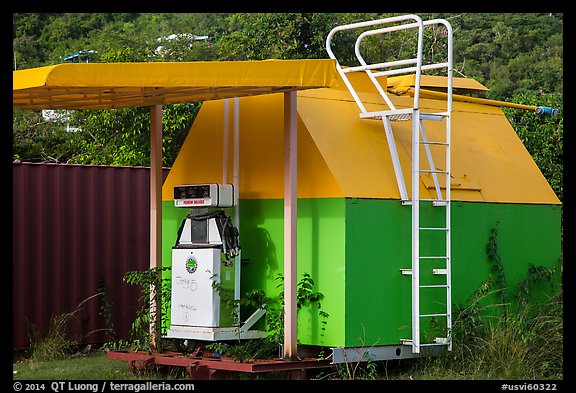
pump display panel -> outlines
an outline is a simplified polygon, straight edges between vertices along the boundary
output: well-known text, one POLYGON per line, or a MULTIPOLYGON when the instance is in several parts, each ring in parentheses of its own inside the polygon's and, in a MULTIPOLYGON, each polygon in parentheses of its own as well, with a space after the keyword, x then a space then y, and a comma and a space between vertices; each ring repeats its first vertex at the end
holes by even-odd
POLYGON ((231 184, 200 184, 196 185, 180 185, 174 187, 174 204, 178 207, 230 207, 234 206, 235 194, 235 187, 231 184))

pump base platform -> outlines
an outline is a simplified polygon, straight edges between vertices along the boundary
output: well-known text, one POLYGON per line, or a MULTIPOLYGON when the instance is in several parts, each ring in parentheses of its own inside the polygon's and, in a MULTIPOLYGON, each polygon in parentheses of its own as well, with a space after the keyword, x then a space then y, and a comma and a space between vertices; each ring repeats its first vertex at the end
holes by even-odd
POLYGON ((176 326, 172 325, 166 335, 167 338, 188 339, 208 341, 233 340, 243 339, 266 338, 266 332, 262 330, 240 330, 236 327, 204 327, 182 326, 176 326))
POLYGON ((231 372, 254 373, 277 372, 285 379, 306 379, 306 370, 333 367, 330 359, 306 358, 295 360, 285 360, 280 358, 264 359, 254 359, 241 362, 228 357, 199 356, 197 352, 188 355, 180 352, 169 352, 123 351, 109 351, 107 357, 111 360, 119 360, 128 361, 128 368, 135 373, 147 370, 154 370, 162 366, 168 366, 185 367, 187 375, 193 380, 228 379, 231 372))

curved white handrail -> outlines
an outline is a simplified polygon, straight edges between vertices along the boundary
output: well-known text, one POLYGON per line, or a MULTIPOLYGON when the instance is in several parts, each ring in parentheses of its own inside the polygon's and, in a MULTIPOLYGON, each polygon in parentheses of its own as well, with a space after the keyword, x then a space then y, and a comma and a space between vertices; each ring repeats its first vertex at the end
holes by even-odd
MULTIPOLYGON (((366 109, 348 78, 345 74, 349 72, 358 71, 364 71, 374 69, 381 68, 378 64, 374 65, 368 65, 364 62, 360 67, 352 67, 345 69, 341 67, 331 47, 332 40, 336 33, 340 31, 349 30, 372 26, 412 20, 416 22, 414 23, 394 26, 386 28, 388 32, 402 29, 419 27, 419 49, 418 53, 421 53, 421 46, 423 23, 420 17, 416 15, 411 14, 394 17, 386 18, 343 25, 334 27, 329 33, 326 39, 326 50, 330 58, 336 60, 336 67, 351 94, 362 113, 367 113, 366 109)), ((381 88, 377 82, 375 84, 380 93, 391 109, 396 109, 381 88)))

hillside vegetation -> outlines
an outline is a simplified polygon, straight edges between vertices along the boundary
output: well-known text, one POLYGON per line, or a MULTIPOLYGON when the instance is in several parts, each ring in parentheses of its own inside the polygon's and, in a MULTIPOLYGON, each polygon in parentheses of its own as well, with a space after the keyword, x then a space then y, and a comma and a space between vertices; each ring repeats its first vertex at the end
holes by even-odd
MULTIPOLYGON (((391 16, 394 14, 337 13, 181 13, 14 13, 13 18, 13 69, 17 70, 61 63, 69 56, 82 51, 88 52, 81 58, 94 62, 236 60, 326 58, 325 41, 328 32, 336 25, 391 16)), ((559 197, 563 197, 562 175, 563 121, 563 14, 538 13, 473 13, 443 14, 419 14, 424 20, 438 17, 448 19, 454 29, 454 63, 456 75, 474 78, 489 88, 487 98, 533 105, 551 106, 560 109, 559 117, 544 117, 522 110, 504 110, 523 142, 559 197)), ((125 165, 149 165, 148 112, 146 108, 107 111, 75 111, 62 120, 45 121, 40 111, 15 111, 13 119, 13 158, 25 161, 35 161, 125 165), (82 130, 78 132, 66 132, 66 125, 82 130)), ((170 167, 202 103, 188 103, 164 106, 163 164, 170 167)), ((340 49, 344 56, 353 57, 353 45, 340 49)), ((375 42, 368 52, 381 53, 382 42, 375 42)), ((390 42, 389 46, 401 48, 404 42, 390 42)))

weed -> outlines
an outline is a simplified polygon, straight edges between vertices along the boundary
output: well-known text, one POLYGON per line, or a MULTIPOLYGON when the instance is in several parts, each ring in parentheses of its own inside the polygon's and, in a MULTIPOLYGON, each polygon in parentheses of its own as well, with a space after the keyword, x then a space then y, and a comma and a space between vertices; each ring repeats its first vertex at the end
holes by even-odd
MULTIPOLYGON (((102 294, 100 292, 81 301, 72 312, 60 314, 53 317, 51 319, 47 333, 43 337, 39 337, 39 333, 34 335, 31 341, 30 361, 42 361, 60 359, 65 358, 73 353, 74 349, 80 340, 73 340, 68 334, 70 323, 78 312, 84 309, 81 307, 88 301, 102 294)), ((93 331, 86 334, 86 336, 95 333, 93 331)))
POLYGON ((115 325, 113 317, 113 304, 108 295, 108 290, 106 284, 102 278, 99 282, 97 289, 97 293, 100 293, 102 296, 101 300, 102 302, 100 308, 99 314, 104 320, 106 327, 107 325, 106 336, 109 341, 114 337, 115 331, 115 325))
POLYGON ((541 281, 545 281, 552 285, 551 280, 555 273, 555 269, 545 266, 535 266, 532 264, 530 264, 527 278, 519 282, 517 286, 518 290, 517 296, 521 307, 527 306, 529 302, 529 295, 530 295, 532 286, 536 283, 541 281))
MULTIPOLYGON (((264 306, 266 310, 266 323, 267 338, 239 341, 231 344, 225 343, 210 343, 206 347, 223 355, 231 357, 239 361, 254 359, 269 358, 275 356, 278 352, 279 345, 283 342, 284 326, 284 303, 283 276, 279 273, 276 279, 281 282, 276 287, 282 289, 276 298, 270 298, 261 290, 252 291, 246 294, 239 300, 234 299, 217 283, 213 284, 214 288, 218 290, 221 295, 221 302, 228 305, 230 309, 235 310, 237 306, 246 306, 253 309, 264 306)), ((321 335, 323 336, 329 314, 324 311, 321 305, 321 301, 325 296, 321 293, 313 290, 315 284, 309 273, 303 273, 301 278, 297 285, 297 310, 307 307, 316 307, 318 314, 322 319, 321 335)))
POLYGON ((508 287, 506 278, 504 272, 504 267, 498 252, 498 228, 499 222, 496 222, 495 227, 491 229, 489 239, 486 248, 488 258, 491 263, 491 269, 493 274, 491 276, 491 282, 503 291, 498 291, 501 303, 506 303, 507 299, 507 292, 505 289, 508 287))
POLYGON ((378 345, 378 341, 367 349, 365 345, 365 328, 362 323, 363 336, 358 338, 361 342, 361 346, 355 350, 358 360, 353 362, 349 359, 345 350, 344 353, 344 362, 337 365, 337 372, 341 379, 349 380, 364 379, 377 379, 377 371, 376 364, 373 360, 373 355, 371 355, 370 350, 372 347, 378 345))
POLYGON ((31 345, 31 361, 45 361, 65 358, 71 354, 75 342, 68 337, 68 328, 70 319, 73 317, 73 313, 66 313, 52 317, 50 323, 46 336, 39 338, 35 335, 31 345))
POLYGON ((171 292, 170 279, 164 278, 162 274, 165 271, 170 271, 172 267, 156 267, 141 271, 133 271, 127 272, 122 279, 129 284, 140 286, 140 294, 139 299, 141 306, 137 311, 136 317, 131 326, 131 335, 130 348, 137 350, 146 350, 151 349, 153 340, 150 333, 150 326, 151 320, 156 320, 158 315, 155 309, 150 306, 155 305, 161 305, 159 323, 154 323, 155 331, 153 332, 157 350, 162 350, 162 340, 160 339, 163 326, 167 326, 171 292))

